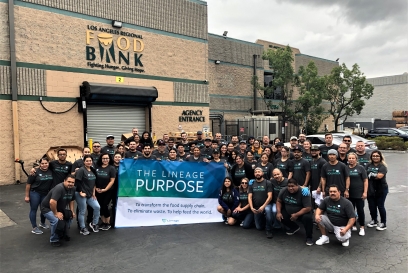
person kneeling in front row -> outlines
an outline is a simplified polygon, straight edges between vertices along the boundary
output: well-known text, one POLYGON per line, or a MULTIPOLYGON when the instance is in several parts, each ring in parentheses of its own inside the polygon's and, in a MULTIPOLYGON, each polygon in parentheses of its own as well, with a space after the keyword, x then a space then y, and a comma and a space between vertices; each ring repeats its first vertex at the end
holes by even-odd
POLYGON ((322 234, 319 240, 316 241, 316 245, 321 245, 329 243, 329 238, 327 235, 327 231, 335 233, 337 239, 341 242, 343 246, 348 246, 351 235, 351 229, 355 222, 355 212, 352 203, 347 199, 339 195, 341 194, 338 186, 334 184, 329 186, 329 196, 323 199, 320 204, 319 207, 316 211, 315 220, 319 227, 322 234))
POLYGON ((296 223, 297 220, 301 221, 305 227, 306 235, 306 245, 313 246, 313 241, 312 237, 313 233, 313 219, 311 211, 312 210, 311 199, 310 194, 306 196, 302 195, 302 190, 295 179, 289 179, 286 187, 281 190, 277 199, 276 206, 277 212, 275 217, 290 229, 285 233, 288 235, 292 235, 296 233, 300 228, 296 223))
POLYGON ((219 204, 217 208, 217 211, 221 213, 225 224, 229 224, 233 225, 231 215, 232 217, 232 212, 238 207, 240 199, 239 198, 239 194, 238 192, 233 185, 231 180, 228 176, 224 180, 223 185, 220 191, 218 200, 219 204))

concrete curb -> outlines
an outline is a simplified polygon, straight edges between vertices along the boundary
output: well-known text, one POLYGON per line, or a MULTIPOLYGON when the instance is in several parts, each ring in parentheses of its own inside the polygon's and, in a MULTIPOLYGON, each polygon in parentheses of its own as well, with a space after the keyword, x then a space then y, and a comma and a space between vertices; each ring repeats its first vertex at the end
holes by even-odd
POLYGON ((380 152, 385 153, 394 153, 405 154, 406 152, 407 151, 403 151, 391 150, 379 150, 380 152))

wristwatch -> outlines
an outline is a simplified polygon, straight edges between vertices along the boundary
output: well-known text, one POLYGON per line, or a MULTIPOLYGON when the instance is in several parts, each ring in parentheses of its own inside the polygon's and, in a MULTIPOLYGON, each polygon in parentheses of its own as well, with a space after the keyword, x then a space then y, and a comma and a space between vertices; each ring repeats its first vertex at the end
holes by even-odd
POLYGON ((346 188, 347 191, 349 191, 349 188, 346 188))

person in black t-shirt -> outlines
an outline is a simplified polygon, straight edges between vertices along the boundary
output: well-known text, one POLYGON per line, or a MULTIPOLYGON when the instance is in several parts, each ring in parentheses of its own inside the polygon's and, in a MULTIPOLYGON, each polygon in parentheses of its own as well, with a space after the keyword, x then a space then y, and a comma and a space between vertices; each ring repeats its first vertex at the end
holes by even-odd
POLYGON ((318 225, 322 235, 319 240, 316 241, 316 245, 322 245, 330 242, 328 237, 326 231, 333 232, 336 236, 336 237, 345 247, 349 245, 349 239, 351 236, 351 229, 355 222, 355 212, 352 203, 348 200, 340 195, 340 189, 338 185, 333 184, 329 186, 329 196, 322 200, 315 214, 315 220, 318 225))
POLYGON ((101 146, 100 142, 97 141, 93 142, 92 147, 92 149, 93 147, 91 155, 93 162, 93 163, 95 166, 100 156, 101 150, 101 146))
POLYGON ((370 162, 370 156, 365 150, 365 143, 362 141, 358 141, 356 144, 356 153, 358 157, 359 166, 360 165, 362 165, 365 169, 370 162))
POLYGON ((332 149, 337 150, 338 146, 337 145, 332 143, 333 139, 333 135, 330 133, 326 133, 325 136, 325 145, 323 145, 319 146, 320 153, 323 159, 325 159, 327 162, 328 160, 328 151, 332 149))
POLYGON ((232 216, 230 219, 231 224, 235 224, 238 221, 243 228, 246 229, 250 228, 253 222, 253 217, 252 212, 250 209, 248 201, 248 187, 249 179, 247 178, 242 178, 240 187, 239 188, 239 198, 240 202, 236 209, 233 211, 232 216))
POLYGON ((226 177, 224 180, 223 185, 220 191, 218 199, 219 204, 217 208, 217 211, 222 214, 225 224, 227 224, 231 225, 235 224, 235 220, 234 219, 230 219, 230 215, 231 217, 233 211, 238 207, 239 203, 239 193, 234 187, 230 178, 226 177))
POLYGON ((263 170, 264 176, 265 179, 270 180, 272 175, 273 165, 274 164, 269 163, 268 160, 268 156, 266 153, 262 153, 260 160, 262 160, 256 164, 256 167, 260 167, 263 170))
POLYGON ((140 156, 142 156, 142 154, 141 152, 137 150, 137 145, 135 141, 133 140, 129 142, 129 150, 124 153, 124 157, 121 153, 122 157, 127 158, 137 159, 140 156))
POLYGON ((191 155, 185 151, 185 145, 181 142, 176 145, 177 149, 177 153, 178 157, 184 161, 186 161, 186 159, 191 155))
POLYGON ((187 159, 186 157, 186 161, 193 162, 203 162, 208 161, 207 159, 202 157, 201 155, 201 151, 199 147, 195 147, 191 150, 193 151, 193 155, 190 155, 187 159))
POLYGON ((319 187, 321 179, 321 170, 323 166, 326 162, 323 158, 321 158, 319 154, 319 150, 318 146, 314 145, 313 145, 311 149, 312 161, 310 161, 311 170, 310 187, 310 191, 314 191, 319 187))
POLYGON ((84 147, 82 151, 82 155, 83 155, 80 159, 76 160, 72 165, 71 172, 71 174, 75 174, 76 171, 80 168, 84 166, 83 160, 83 156, 91 154, 90 149, 89 147, 84 147))
POLYGON ((277 220, 276 215, 277 212, 276 203, 278 196, 281 190, 287 186, 288 180, 287 178, 283 177, 283 175, 279 168, 275 168, 272 172, 273 180, 272 178, 271 182, 273 190, 271 205, 272 203, 272 212, 273 228, 276 229, 280 229, 281 227, 281 222, 277 220))
POLYGON ((137 134, 138 136, 138 128, 132 128, 132 136, 131 136, 124 141, 124 144, 127 145, 131 142, 130 141, 134 140, 134 138, 137 134))
MULTIPOLYGON (((30 210, 29 217, 32 227, 32 234, 42 234, 43 232, 37 227, 37 223, 36 219, 37 213, 38 208, 43 200, 47 195, 52 185, 53 181, 53 174, 49 168, 49 158, 42 158, 40 161, 40 167, 36 171, 34 175, 29 177, 26 185, 25 196, 25 202, 30 203, 30 210)), ((50 228, 45 224, 45 218, 43 214, 40 214, 41 222, 39 227, 46 229, 50 228)))
POLYGON ((274 166, 279 169, 280 169, 284 177, 288 178, 290 174, 292 177, 293 173, 293 163, 291 159, 289 157, 289 148, 287 147, 282 147, 280 156, 279 158, 275 160, 275 162, 274 166))
POLYGON ((114 136, 112 135, 107 135, 106 140, 107 145, 105 146, 101 149, 101 153, 107 153, 111 156, 113 157, 113 153, 114 154, 116 149, 114 145, 114 136))
POLYGON ((59 220, 65 220, 67 227, 66 226, 65 240, 69 242, 70 238, 67 232, 69 229, 72 219, 76 217, 74 210, 75 190, 75 178, 73 174, 69 174, 62 183, 59 184, 50 191, 41 203, 41 212, 50 222, 51 228, 51 234, 50 241, 52 246, 57 246, 57 247, 61 245, 59 236, 56 233, 57 225, 59 220), (72 218, 68 218, 65 214, 66 209, 70 210, 72 214, 72 218))
POLYGON ((294 158, 292 161, 292 167, 288 170, 293 172, 291 173, 294 175, 289 175, 288 179, 292 178, 293 177, 301 187, 308 187, 310 178, 310 164, 307 160, 302 158, 302 154, 303 152, 301 146, 297 145, 292 148, 292 150, 294 154, 294 158))
POLYGON ((273 193, 272 185, 270 181, 263 178, 263 171, 261 168, 257 167, 254 172, 255 174, 255 182, 249 187, 248 196, 248 201, 252 212, 253 212, 255 223, 255 225, 258 230, 262 230, 266 227, 266 236, 268 239, 273 238, 272 229, 272 207, 270 203, 272 199, 272 191, 273 193))
POLYGON ((247 163, 244 162, 244 156, 240 154, 235 157, 235 162, 236 164, 232 167, 230 171, 232 180, 234 185, 237 187, 239 187, 242 178, 246 177, 250 179, 254 179, 254 171, 252 168, 252 166, 247 163))
POLYGON ((296 222, 298 220, 302 222, 305 228, 306 234, 306 245, 313 246, 313 220, 311 212, 312 208, 310 195, 304 197, 300 187, 295 179, 289 179, 288 182, 287 187, 281 190, 277 199, 276 206, 277 209, 276 218, 289 228, 286 232, 287 235, 293 235, 300 229, 296 222))
POLYGON ((152 152, 152 155, 156 157, 156 160, 167 160, 168 156, 168 151, 166 147, 166 143, 161 139, 160 138, 157 142, 158 148, 152 152))

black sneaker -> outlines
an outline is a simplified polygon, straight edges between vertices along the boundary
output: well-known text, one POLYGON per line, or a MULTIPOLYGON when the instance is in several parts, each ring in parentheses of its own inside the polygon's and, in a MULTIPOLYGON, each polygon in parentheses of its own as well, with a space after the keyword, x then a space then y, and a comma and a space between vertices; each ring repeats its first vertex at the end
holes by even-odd
POLYGON ((311 246, 314 244, 313 239, 311 238, 307 238, 306 241, 306 245, 311 246))
POLYGON ((101 223, 103 224, 99 225, 99 230, 104 230, 104 228, 106 224, 105 223, 101 223))
POLYGON ((266 231, 266 237, 269 239, 273 238, 273 235, 271 231, 266 231))
POLYGON ((86 229, 88 228, 83 228, 80 230, 80 234, 84 235, 88 235, 91 233, 86 229))
POLYGON ((97 224, 95 225, 91 223, 89 223, 89 225, 92 231, 96 233, 97 232, 99 232, 99 226, 97 224))
POLYGON ((300 230, 300 227, 298 227, 298 228, 294 230, 290 230, 285 233, 288 235, 292 235, 296 233, 296 232, 300 230))
POLYGON ((51 246, 56 247, 60 247, 61 245, 62 244, 58 241, 56 242, 51 242, 51 246))
POLYGON ((104 231, 106 231, 110 229, 111 228, 110 224, 105 223, 103 224, 101 229, 104 231))

